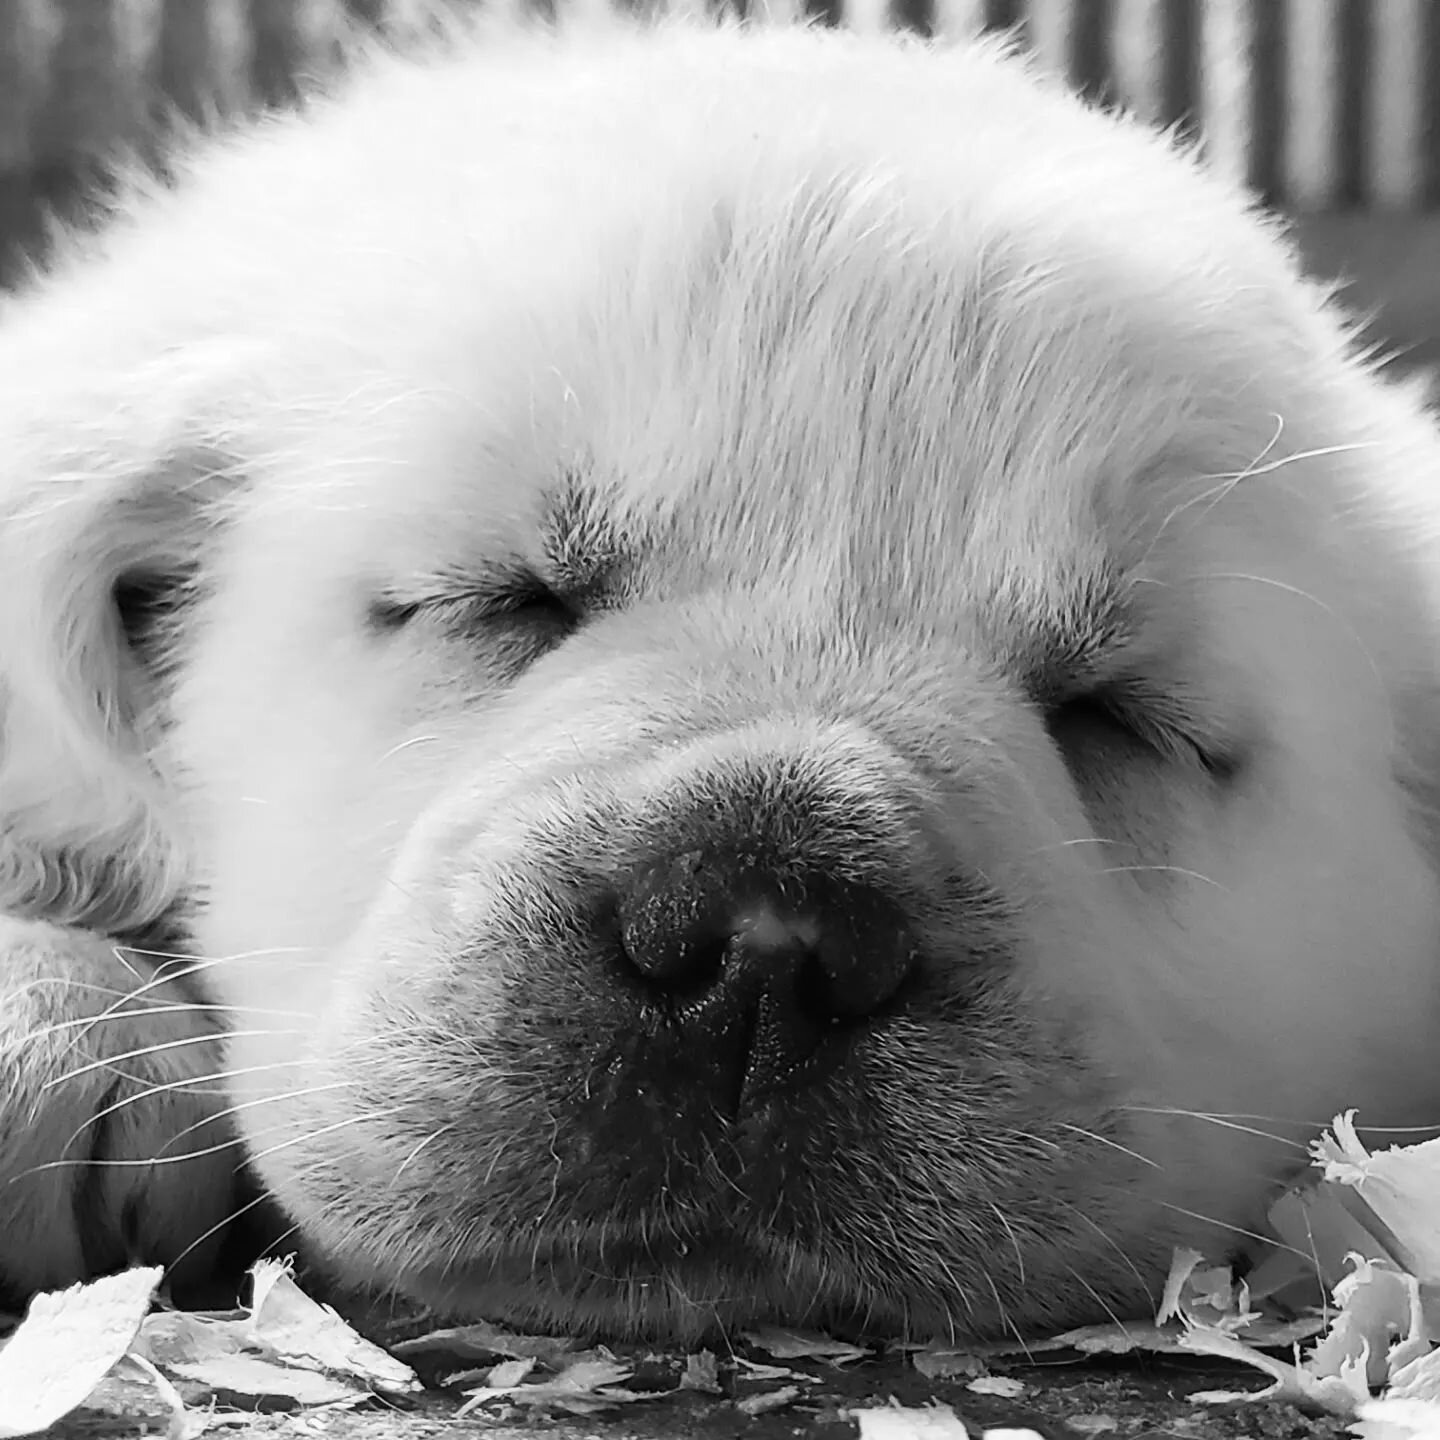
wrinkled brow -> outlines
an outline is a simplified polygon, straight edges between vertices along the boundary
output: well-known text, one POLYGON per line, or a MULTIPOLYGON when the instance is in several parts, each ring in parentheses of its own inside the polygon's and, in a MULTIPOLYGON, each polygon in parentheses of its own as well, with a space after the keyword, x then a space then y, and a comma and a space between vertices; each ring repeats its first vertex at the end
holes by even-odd
POLYGON ((1114 571, 1105 570, 1082 577, 1025 617, 1026 605, 1005 606, 1012 614, 995 617, 996 626, 1008 631, 1004 647, 1009 673, 1021 678, 1026 691, 1040 703, 1055 703, 1068 694, 1104 677, 1114 667, 1117 657, 1133 644, 1141 629, 1133 591, 1114 571))
POLYGON ((549 572, 546 578, 555 590, 578 601, 609 596, 626 587, 638 567, 638 558, 645 549, 634 518, 621 516, 614 491, 596 483, 580 471, 568 471, 550 499, 541 526, 541 555, 549 572))

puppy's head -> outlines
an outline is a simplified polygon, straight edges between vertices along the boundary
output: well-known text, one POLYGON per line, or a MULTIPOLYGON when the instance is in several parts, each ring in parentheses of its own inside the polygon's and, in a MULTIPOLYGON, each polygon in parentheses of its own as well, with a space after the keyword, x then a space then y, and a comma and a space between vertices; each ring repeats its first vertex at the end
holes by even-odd
POLYGON ((1434 1118, 1438 900, 1429 806, 1437 608, 1417 540, 1440 449, 1417 404, 1349 359, 1341 329, 1240 200, 1149 136, 1087 111, 994 55, 809 34, 672 31, 582 41, 514 40, 433 64, 384 66, 339 105, 207 154, 178 193, 111 234, 103 254, 21 301, 2 326, 4 837, 8 904, 118 929, 179 906, 233 1022, 231 1087, 255 1163, 315 1248, 344 1275, 515 1318, 678 1332, 757 1317, 971 1332, 1066 1321, 1141 1301, 1182 1238, 1223 1250, 1254 1225, 1309 1129, 1346 1104, 1377 1124, 1434 1118))

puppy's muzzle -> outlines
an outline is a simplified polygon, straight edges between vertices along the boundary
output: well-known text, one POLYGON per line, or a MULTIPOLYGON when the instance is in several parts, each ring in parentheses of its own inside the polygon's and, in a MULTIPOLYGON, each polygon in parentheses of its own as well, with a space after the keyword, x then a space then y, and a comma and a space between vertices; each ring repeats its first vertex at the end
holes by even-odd
POLYGON ((918 963, 918 945, 900 905, 873 886, 845 882, 768 847, 763 836, 717 840, 679 854, 657 855, 641 863, 616 897, 621 954, 710 1080, 715 1110, 733 1116, 771 1095, 821 1080, 843 1057, 848 1037, 897 1000, 918 963))
POLYGON ((473 1064, 472 1027, 485 1047, 475 1106, 482 1128, 497 1114, 545 1117, 535 1143, 562 1166, 568 1213, 600 1221, 631 1205, 713 1205, 740 1192, 776 1204, 795 1174, 776 1169, 777 1146, 798 1165, 840 1145, 846 1125, 872 1131, 896 1056, 934 1025, 955 1026, 974 997, 1007 968, 1012 944, 1007 909, 976 866, 933 781, 875 735, 852 723, 792 722, 706 733, 606 766, 583 754, 545 779, 526 773, 478 806, 471 791, 423 833, 394 892, 393 938, 378 937, 391 987, 365 1013, 363 1032, 392 1031, 405 1046, 407 1016, 437 1014, 436 1033, 463 1090, 473 1064), (432 897, 410 924, 414 896, 432 897), (440 935, 440 962, 426 964, 440 935))

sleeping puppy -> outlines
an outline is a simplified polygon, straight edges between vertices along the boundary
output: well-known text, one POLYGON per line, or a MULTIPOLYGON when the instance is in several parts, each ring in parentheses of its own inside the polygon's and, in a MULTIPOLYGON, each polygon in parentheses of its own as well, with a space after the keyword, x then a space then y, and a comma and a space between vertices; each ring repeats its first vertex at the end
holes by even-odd
POLYGON ((761 1320, 962 1336, 1034 1331, 1147 1306, 1176 1243, 1242 1252, 1311 1133, 1345 1105, 1374 1125, 1440 1119, 1439 601, 1434 541, 1440 442, 1419 401, 1356 358, 1346 327, 1238 193, 1155 135, 1089 109, 991 48, 676 25, 461 39, 411 59, 380 58, 338 99, 196 152, 174 192, 137 200, 0 318, 0 893, 4 902, 0 1274, 15 1295, 138 1258, 203 1265, 234 1202, 235 1138, 311 1254, 338 1279, 516 1323, 675 1337, 761 1320))

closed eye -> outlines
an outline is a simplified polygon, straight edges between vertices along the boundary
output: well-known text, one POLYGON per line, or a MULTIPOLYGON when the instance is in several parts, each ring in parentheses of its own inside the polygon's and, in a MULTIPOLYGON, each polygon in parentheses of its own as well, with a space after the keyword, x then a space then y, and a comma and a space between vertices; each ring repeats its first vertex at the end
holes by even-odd
POLYGON ((1127 762, 1195 767, 1219 781, 1232 777, 1238 763, 1235 754, 1173 713, 1175 707, 1139 695, 1121 686, 1104 686, 1067 696, 1044 707, 1046 728, 1074 776, 1083 777, 1098 760, 1114 764, 1127 762))
POLYGON ((483 583, 427 595, 411 596, 392 593, 371 600, 368 617, 371 631, 389 634, 418 624, 455 638, 519 632, 554 643, 577 630, 584 618, 581 610, 530 573, 503 574, 483 583))

